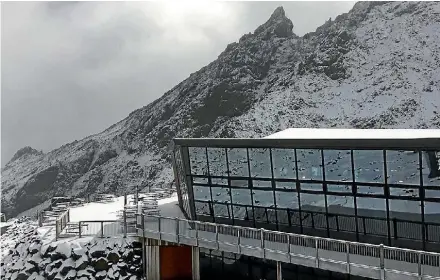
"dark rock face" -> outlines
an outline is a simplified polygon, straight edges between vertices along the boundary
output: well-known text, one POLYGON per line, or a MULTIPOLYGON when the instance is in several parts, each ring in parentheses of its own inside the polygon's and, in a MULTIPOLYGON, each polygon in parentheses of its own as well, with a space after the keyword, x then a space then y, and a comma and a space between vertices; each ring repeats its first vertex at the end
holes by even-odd
POLYGON ((440 120, 434 108, 440 103, 439 97, 440 83, 437 70, 440 63, 439 40, 430 33, 432 23, 439 22, 438 2, 357 2, 350 12, 328 20, 314 31, 299 37, 292 32, 293 22, 287 18, 282 7, 277 8, 266 22, 254 31, 244 35, 236 42, 229 44, 216 60, 194 73, 153 102, 129 114, 127 118, 98 134, 65 145, 46 154, 40 154, 30 149, 22 150, 2 171, 2 211, 10 217, 45 202, 53 196, 72 195, 86 197, 98 192, 110 192, 122 195, 130 185, 144 187, 153 185, 167 187, 173 186, 173 174, 170 153, 170 140, 175 137, 262 137, 288 127, 393 128, 440 128, 440 120))

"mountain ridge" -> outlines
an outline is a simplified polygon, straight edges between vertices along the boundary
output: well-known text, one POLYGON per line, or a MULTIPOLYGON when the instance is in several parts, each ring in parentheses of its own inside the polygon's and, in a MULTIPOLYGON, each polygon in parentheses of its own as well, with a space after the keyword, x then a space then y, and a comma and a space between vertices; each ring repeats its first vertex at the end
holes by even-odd
POLYGON ((13 217, 27 210, 35 211, 55 195, 84 195, 101 191, 121 193, 132 190, 135 185, 143 187, 154 185, 170 187, 174 181, 170 163, 169 142, 173 137, 260 137, 290 127, 419 128, 439 128, 440 84, 440 55, 437 46, 440 42, 440 4, 433 2, 357 2, 351 11, 326 22, 315 31, 298 38, 292 31, 292 21, 286 17, 283 9, 277 8, 268 20, 252 33, 245 34, 236 42, 229 44, 217 59, 193 73, 186 79, 149 104, 130 113, 127 117, 101 132, 64 145, 45 154, 34 154, 11 161, 2 170, 2 211, 13 217))

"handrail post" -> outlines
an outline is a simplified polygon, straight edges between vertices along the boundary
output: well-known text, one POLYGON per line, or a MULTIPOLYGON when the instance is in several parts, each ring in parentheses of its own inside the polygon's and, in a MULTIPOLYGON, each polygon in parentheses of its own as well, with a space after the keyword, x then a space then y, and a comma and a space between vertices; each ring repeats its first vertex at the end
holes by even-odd
POLYGON ((319 268, 319 253, 318 238, 315 238, 315 264, 316 268, 319 268))
POLYGON ((379 245, 380 253, 380 274, 381 280, 384 280, 385 278, 385 271, 384 267, 385 269, 384 258, 384 245, 382 244, 379 245))
POLYGON ((56 234, 56 238, 55 239, 57 242, 59 233, 58 230, 58 225, 59 221, 57 217, 55 224, 56 234))
POLYGON ((158 218, 158 227, 159 237, 159 241, 163 240, 162 239, 161 236, 162 238, 161 231, 161 219, 163 218, 159 217, 158 218))
POLYGON ((346 256, 347 270, 347 274, 350 274, 351 270, 350 263, 350 243, 348 242, 344 243, 346 244, 346 256))
POLYGON ((217 249, 219 252, 219 238, 218 240, 219 236, 218 229, 218 224, 215 224, 215 233, 216 237, 217 249))
POLYGON ((199 241, 198 237, 199 239, 198 234, 199 236, 198 231, 198 223, 196 220, 194 224, 195 228, 196 240, 196 246, 199 246, 199 241))
POLYGON ((126 210, 124 206, 123 215, 123 225, 124 229, 122 230, 124 230, 123 235, 124 233, 124 238, 128 237, 127 236, 127 221, 126 210))
POLYGON ((82 222, 80 220, 79 223, 79 230, 78 228, 79 232, 79 238, 81 238, 82 232, 82 224, 81 226, 82 222))
POLYGON ((140 214, 141 218, 141 226, 143 239, 145 240, 145 215, 142 213, 140 214))
POLYGON ((289 261, 291 264, 292 260, 291 249, 290 234, 288 234, 287 237, 288 255, 289 253, 289 261))
POLYGON ((180 223, 178 218, 175 218, 176 228, 176 233, 175 231, 176 236, 176 240, 177 244, 180 244, 179 231, 179 225, 180 223))
POLYGON ((418 279, 421 280, 422 278, 422 252, 418 252, 418 279))
POLYGON ((265 251, 264 246, 265 248, 264 237, 264 230, 262 227, 260 232, 261 238, 261 244, 260 244, 262 251, 263 259, 265 259, 265 251))
POLYGON ((241 241, 240 243, 241 239, 240 232, 240 228, 237 228, 237 232, 238 242, 237 240, 238 246, 238 254, 242 253, 241 252, 241 241))
POLYGON ((103 221, 101 221, 101 238, 105 237, 104 236, 103 225, 103 221))

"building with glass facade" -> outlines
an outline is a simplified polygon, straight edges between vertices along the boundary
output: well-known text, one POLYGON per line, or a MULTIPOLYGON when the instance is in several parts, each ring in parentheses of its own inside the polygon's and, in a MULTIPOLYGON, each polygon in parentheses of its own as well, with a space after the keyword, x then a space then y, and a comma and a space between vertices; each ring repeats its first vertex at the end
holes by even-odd
POLYGON ((244 226, 339 239, 425 250, 440 251, 440 130, 391 130, 291 129, 260 139, 174 139, 173 156, 175 175, 180 207, 188 219, 244 226))

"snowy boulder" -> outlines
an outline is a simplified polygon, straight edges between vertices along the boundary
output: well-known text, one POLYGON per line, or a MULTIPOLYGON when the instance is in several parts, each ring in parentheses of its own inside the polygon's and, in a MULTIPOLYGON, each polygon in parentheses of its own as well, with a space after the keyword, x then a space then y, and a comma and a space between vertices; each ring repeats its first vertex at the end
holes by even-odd
POLYGON ((48 256, 49 258, 50 254, 56 250, 57 246, 53 246, 49 245, 46 247, 45 245, 42 249, 42 253, 43 257, 47 258, 48 256))
POLYGON ((138 241, 133 241, 132 244, 133 249, 134 248, 138 248, 142 249, 142 243, 138 241))
POLYGON ((76 248, 72 250, 72 254, 71 256, 75 261, 86 255, 86 252, 84 248, 76 248))
POLYGON ((78 271, 86 269, 89 263, 88 257, 86 255, 82 255, 80 258, 75 261, 75 269, 78 271))
POLYGON ((33 273, 38 271, 38 267, 35 265, 28 262, 26 262, 24 268, 21 270, 23 271, 29 274, 29 275, 33 273))
POLYGON ((118 263, 118 262, 120 258, 119 254, 117 252, 113 251, 107 254, 107 258, 109 261, 110 262, 114 264, 118 263))
POLYGON ((96 273, 95 278, 98 280, 104 280, 106 277, 107 276, 107 272, 105 271, 98 271, 100 272, 96 273))
POLYGON ((75 262, 71 259, 66 259, 68 260, 64 261, 60 269, 59 270, 61 274, 61 275, 66 276, 70 271, 75 270, 75 262))
POLYGON ((104 248, 103 248, 100 246, 95 246, 90 248, 89 253, 92 256, 90 257, 97 258, 104 257, 106 254, 104 248))
POLYGON ((64 279, 67 280, 74 280, 76 278, 76 274, 77 274, 75 270, 71 269, 73 270, 71 270, 66 274, 64 279))
POLYGON ((107 270, 109 265, 108 264, 108 260, 106 258, 102 257, 98 258, 100 259, 94 260, 92 261, 92 265, 95 269, 95 270, 99 272, 100 271, 107 270))
POLYGON ((41 244, 37 243, 38 242, 34 242, 29 246, 28 250, 30 252, 28 253, 35 254, 39 252, 41 248, 41 244))
POLYGON ((29 279, 30 275, 23 271, 22 271, 18 273, 16 280, 25 280, 29 279))

